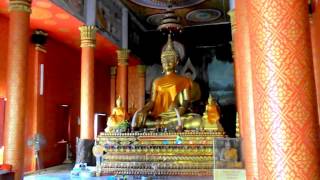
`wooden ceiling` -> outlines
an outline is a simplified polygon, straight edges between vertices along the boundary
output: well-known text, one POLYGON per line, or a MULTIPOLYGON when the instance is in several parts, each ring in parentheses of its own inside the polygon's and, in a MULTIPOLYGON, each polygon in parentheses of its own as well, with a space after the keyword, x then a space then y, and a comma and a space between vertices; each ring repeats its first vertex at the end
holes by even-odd
MULTIPOLYGON (((32 0, 32 12, 30 18, 30 29, 41 29, 49 33, 49 38, 53 38, 59 41, 64 43, 73 48, 80 50, 80 33, 78 29, 83 24, 82 19, 74 16, 65 10, 61 8, 52 2, 48 0, 32 0)), ((107 64, 115 64, 116 55, 115 51, 117 48, 117 46, 99 33, 97 34, 96 58, 103 61, 107 64)), ((0 15, 8 16, 8 0, 0 0, 0 15)))
MULTIPOLYGON (((228 44, 231 38, 230 25, 227 13, 229 9, 229 5, 228 0, 171 0, 173 3, 172 8, 179 17, 184 28, 184 32, 181 36, 177 38, 187 46, 197 47, 202 46, 215 46, 223 44, 228 44)), ((48 32, 50 38, 54 38, 72 47, 80 50, 80 35, 78 27, 84 24, 85 18, 85 12, 84 8, 85 0, 33 0, 32 4, 31 25, 31 29, 42 29, 48 32)), ((158 14, 164 13, 168 4, 164 3, 167 0, 120 0, 130 10, 129 23, 129 47, 133 53, 143 59, 154 59, 159 57, 158 53, 166 39, 160 32, 156 31, 157 23, 162 16, 158 14), (138 27, 136 21, 131 21, 132 15, 140 22, 138 27)), ((121 24, 121 12, 116 13, 112 3, 119 4, 119 0, 97 0, 98 11, 102 3, 106 11, 111 14, 99 23, 99 16, 97 15, 97 25, 100 30, 97 36, 96 58, 105 61, 109 64, 115 64, 115 51, 120 43, 111 38, 116 37, 117 33, 121 32, 121 27, 115 26, 117 22, 121 24), (111 39, 106 36, 100 24, 107 24, 107 27, 112 27, 116 29, 105 29, 111 39)), ((0 14, 7 16, 7 12, 8 0, 0 0, 0 14)))
MULTIPOLYGON (((229 9, 229 4, 228 0, 171 0, 172 4, 172 8, 180 19, 181 23, 184 27, 209 25, 229 22, 228 18, 227 13, 229 9)), ((165 0, 121 0, 132 13, 134 14, 147 30, 152 30, 156 28, 159 21, 163 16, 161 13, 164 13, 167 8, 168 4, 165 0)))

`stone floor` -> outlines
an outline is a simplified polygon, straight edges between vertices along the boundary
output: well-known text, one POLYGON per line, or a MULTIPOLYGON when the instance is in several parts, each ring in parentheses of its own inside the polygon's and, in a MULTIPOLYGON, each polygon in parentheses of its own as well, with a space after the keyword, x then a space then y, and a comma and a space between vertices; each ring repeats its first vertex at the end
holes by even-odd
MULTIPOLYGON (((24 178, 24 180, 63 180, 76 179, 80 179, 82 178, 75 177, 71 177, 70 174, 71 169, 72 171, 73 165, 71 164, 63 164, 65 165, 61 165, 45 169, 35 172, 37 173, 26 175, 24 178)), ((115 179, 111 177, 93 177, 91 178, 86 178, 89 179, 97 180, 108 179, 115 179)))
MULTIPOLYGON (((33 174, 26 175, 23 180, 81 180, 85 179, 88 180, 119 180, 123 178, 119 177, 111 176, 93 177, 89 178, 71 177, 70 172, 73 167, 73 165, 69 164, 65 164, 63 165, 57 166, 41 170, 33 174)), ((159 177, 145 178, 129 176, 127 179, 130 180, 141 180, 139 179, 152 180, 199 180, 211 180, 214 178, 210 177, 163 177, 159 177)))

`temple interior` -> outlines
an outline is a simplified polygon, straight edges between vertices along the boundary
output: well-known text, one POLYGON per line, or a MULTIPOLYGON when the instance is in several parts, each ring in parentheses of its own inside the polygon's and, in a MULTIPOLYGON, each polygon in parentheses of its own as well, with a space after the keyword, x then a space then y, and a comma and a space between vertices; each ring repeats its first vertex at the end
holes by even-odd
POLYGON ((320 179, 320 132, 319 128, 320 96, 320 0, 143 0, 0 0, 0 179, 66 179, 81 177, 96 179, 190 179, 320 179))

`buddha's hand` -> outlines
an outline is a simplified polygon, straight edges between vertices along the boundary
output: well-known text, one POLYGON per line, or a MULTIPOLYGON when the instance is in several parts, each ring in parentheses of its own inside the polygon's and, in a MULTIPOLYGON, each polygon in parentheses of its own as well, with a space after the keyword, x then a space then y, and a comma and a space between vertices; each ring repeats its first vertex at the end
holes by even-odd
POLYGON ((176 103, 174 103, 170 105, 168 111, 176 111, 177 110, 179 114, 180 115, 181 115, 185 114, 188 107, 189 106, 183 105, 179 105, 176 103))
POLYGON ((177 118, 181 115, 183 115, 185 111, 179 108, 173 107, 175 108, 169 108, 168 111, 164 112, 159 115, 162 119, 166 119, 177 118))
POLYGON ((162 118, 160 119, 166 119, 177 118, 177 114, 175 110, 169 110, 160 114, 158 115, 162 118))
POLYGON ((133 117, 132 122, 132 127, 140 127, 145 125, 143 124, 145 124, 148 112, 148 111, 144 109, 141 109, 137 111, 136 112, 133 117))

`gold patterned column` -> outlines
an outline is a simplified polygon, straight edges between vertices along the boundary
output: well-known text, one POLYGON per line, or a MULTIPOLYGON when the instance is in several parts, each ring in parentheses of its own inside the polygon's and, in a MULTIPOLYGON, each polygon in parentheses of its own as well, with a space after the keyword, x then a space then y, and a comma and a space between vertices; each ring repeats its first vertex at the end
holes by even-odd
POLYGON ((116 95, 116 76, 117 68, 116 66, 112 66, 111 68, 110 66, 110 114, 111 114, 114 107, 115 107, 116 95))
POLYGON ((81 122, 80 133, 80 139, 94 139, 93 125, 94 113, 94 50, 96 43, 96 32, 97 30, 95 26, 81 26, 79 29, 81 33, 81 46, 82 50, 81 57, 81 91, 80 118, 81 122))
POLYGON ((258 179, 257 151, 256 146, 256 133, 255 129, 254 108, 253 97, 252 72, 250 50, 250 39, 248 19, 247 12, 247 1, 235 1, 235 15, 234 19, 237 26, 236 32, 234 33, 235 53, 235 57, 236 85, 237 102, 240 127, 242 141, 242 145, 245 164, 246 170, 246 175, 248 180, 258 179))
POLYGON ((144 105, 145 103, 145 78, 146 66, 144 65, 137 65, 138 82, 139 84, 138 94, 139 100, 137 105, 137 109, 141 109, 144 105))
POLYGON ((12 165, 16 180, 20 180, 23 174, 24 156, 24 130, 26 94, 27 56, 28 58, 29 32, 29 26, 31 7, 31 0, 9 0, 9 31, 7 73, 7 102, 5 122, 4 143, 5 148, 4 151, 4 163, 12 165))
POLYGON ((119 94, 123 101, 123 107, 124 107, 126 112, 128 112, 128 58, 130 51, 131 50, 125 49, 119 49, 121 50, 117 50, 118 65, 117 72, 117 89, 118 87, 117 93, 118 91, 117 97, 119 94))
POLYGON ((248 19, 250 35, 250 43, 253 80, 253 94, 255 117, 256 135, 259 179, 320 179, 320 156, 319 127, 317 113, 315 89, 310 37, 308 10, 307 1, 303 0, 287 0, 283 1, 275 0, 248 0, 248 19))

